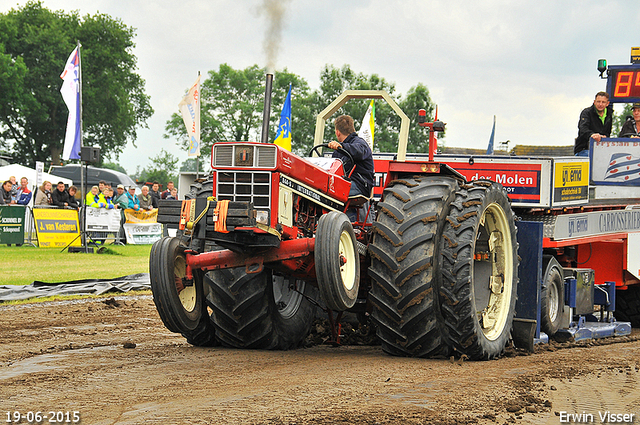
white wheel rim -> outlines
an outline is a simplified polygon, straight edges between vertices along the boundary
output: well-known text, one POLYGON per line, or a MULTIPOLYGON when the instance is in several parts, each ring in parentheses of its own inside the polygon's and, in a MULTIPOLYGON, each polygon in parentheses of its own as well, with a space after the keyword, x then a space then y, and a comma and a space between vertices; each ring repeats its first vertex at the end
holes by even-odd
POLYGON ((174 272, 176 288, 180 302, 185 310, 189 312, 194 310, 196 303, 196 291, 195 282, 193 282, 191 286, 182 287, 182 284, 178 281, 186 276, 186 261, 184 257, 180 255, 176 255, 174 262, 174 272))
POLYGON ((559 299, 558 288, 555 284, 550 285, 548 289, 549 316, 551 322, 555 322, 557 320, 558 314, 559 299))
POLYGON ((484 336, 489 340, 496 340, 501 336, 509 318, 510 308, 513 290, 513 282, 514 272, 513 268, 512 237, 508 219, 502 207, 496 203, 492 203, 486 208, 480 220, 480 227, 484 226, 490 237, 490 254, 496 260, 492 262, 492 268, 489 280, 490 295, 487 305, 476 305, 476 311, 484 336))
POLYGON ((344 230, 341 234, 339 244, 339 262, 342 257, 346 260, 342 266, 341 264, 340 271, 343 285, 348 292, 353 289, 355 285, 356 261, 354 245, 350 233, 344 230))

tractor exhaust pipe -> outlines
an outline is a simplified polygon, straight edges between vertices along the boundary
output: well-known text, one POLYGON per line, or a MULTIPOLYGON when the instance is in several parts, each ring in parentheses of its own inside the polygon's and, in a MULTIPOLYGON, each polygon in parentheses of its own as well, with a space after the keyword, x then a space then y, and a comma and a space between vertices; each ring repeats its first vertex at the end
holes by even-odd
POLYGON ((269 125, 270 119, 271 97, 273 77, 273 74, 267 73, 266 76, 266 83, 264 103, 261 143, 269 143, 269 125))

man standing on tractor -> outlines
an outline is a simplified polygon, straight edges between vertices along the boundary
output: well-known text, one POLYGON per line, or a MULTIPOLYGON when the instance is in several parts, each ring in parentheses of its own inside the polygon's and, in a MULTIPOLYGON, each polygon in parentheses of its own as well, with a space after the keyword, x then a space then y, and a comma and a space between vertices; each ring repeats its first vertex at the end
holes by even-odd
POLYGON ((610 137, 612 128, 613 112, 613 106, 610 105, 608 92, 598 92, 595 97, 593 104, 581 112, 578 125, 579 131, 578 137, 575 139, 574 152, 575 156, 589 156, 589 141, 591 137, 598 142, 603 138, 610 137))
POLYGON ((374 163, 371 149, 366 141, 358 136, 355 131, 353 117, 346 115, 342 115, 335 119, 335 133, 338 141, 331 141, 328 145, 329 148, 337 150, 332 155, 332 157, 342 159, 348 174, 355 165, 355 169, 351 175, 351 187, 349 197, 360 195, 370 197, 373 186, 374 178, 374 163), (354 164, 350 164, 351 160, 348 156, 336 149, 341 148, 348 152, 353 158, 354 164))

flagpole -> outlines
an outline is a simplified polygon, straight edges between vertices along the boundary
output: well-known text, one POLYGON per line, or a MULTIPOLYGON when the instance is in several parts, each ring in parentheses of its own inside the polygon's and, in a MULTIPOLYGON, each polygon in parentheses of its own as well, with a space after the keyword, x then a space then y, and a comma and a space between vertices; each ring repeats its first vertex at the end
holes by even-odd
MULTIPOLYGON (((82 201, 86 204, 86 184, 87 164, 84 165, 85 169, 83 174, 82 169, 82 157, 80 160, 81 188, 81 207, 79 212, 81 215, 80 219, 82 224, 81 231, 81 243, 85 253, 89 253, 86 237, 86 206, 87 205, 82 205, 82 201)), ((79 128, 80 140, 80 152, 82 152, 83 142, 83 110, 82 87, 82 76, 81 53, 81 45, 78 39, 77 41, 78 57, 78 78, 79 108, 79 118, 80 124, 79 128)))
MULTIPOLYGON (((199 161, 198 156, 197 154, 195 158, 196 164, 196 181, 199 177, 199 161)), ((197 105, 198 109, 197 115, 199 120, 200 120, 200 109, 202 96, 199 92, 199 97, 197 105)), ((201 136, 202 135, 198 134, 198 139, 201 144, 201 136)), ((200 71, 198 71, 198 78, 200 75, 200 71)), ((201 125, 201 120, 200 122, 200 127, 201 125)), ((201 127, 200 130, 201 132, 201 127)))

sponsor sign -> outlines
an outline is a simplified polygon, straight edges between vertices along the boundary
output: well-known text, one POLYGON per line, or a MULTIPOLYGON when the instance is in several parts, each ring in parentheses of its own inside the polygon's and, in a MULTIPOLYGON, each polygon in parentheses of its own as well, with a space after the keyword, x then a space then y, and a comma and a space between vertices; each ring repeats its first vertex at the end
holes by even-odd
POLYGON ((148 210, 144 210, 124 209, 125 221, 127 223, 156 223, 157 219, 158 209, 148 210))
MULTIPOLYGON (((514 206, 527 206, 546 207, 551 206, 551 188, 552 158, 530 158, 522 159, 507 157, 496 157, 490 156, 470 158, 466 158, 443 155, 438 155, 436 162, 445 163, 463 175, 468 181, 482 179, 486 179, 500 183, 504 186, 514 206)), ((374 158, 375 171, 374 192, 375 196, 381 196, 383 191, 389 166, 389 160, 378 154, 374 158)), ((418 157, 414 159, 408 156, 407 162, 415 162, 418 157)))
POLYGON ((552 205, 560 205, 583 204, 588 201, 589 164, 589 160, 581 160, 568 159, 564 160, 554 160, 553 195, 552 205))
POLYGON ((89 207, 85 208, 86 214, 86 231, 91 232, 118 232, 120 228, 120 223, 121 215, 119 211, 120 210, 89 207))
POLYGON ((592 212, 581 214, 570 214, 557 216, 553 236, 554 240, 602 235, 607 234, 617 233, 640 232, 640 210, 616 210, 592 212))
POLYGON ((599 142, 591 141, 590 152, 591 162, 591 180, 593 185, 636 186, 640 186, 640 139, 626 138, 608 138, 599 142))
POLYGON ((81 242, 79 236, 79 228, 78 211, 71 209, 45 208, 33 208, 33 214, 37 235, 39 247, 57 247, 64 248, 72 242, 71 246, 81 246, 81 242))
POLYGON ((152 244, 156 241, 162 238, 162 224, 158 223, 125 223, 123 227, 125 232, 126 238, 128 244, 152 244))
POLYGON ((123 226, 125 233, 127 243, 132 244, 152 244, 156 241, 162 238, 162 224, 157 223, 157 215, 158 209, 154 209, 150 211, 146 210, 141 210, 137 211, 132 209, 124 209, 125 219, 125 223, 123 226))
POLYGON ((22 244, 24 241, 24 222, 26 207, 24 206, 10 206, 6 205, 4 206, 0 206, 0 244, 22 244))

